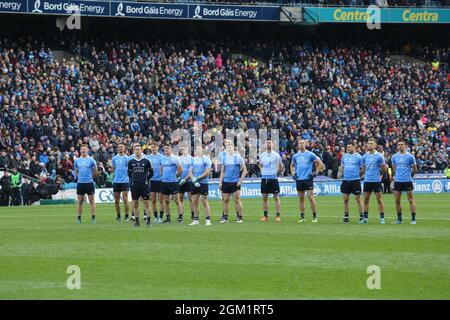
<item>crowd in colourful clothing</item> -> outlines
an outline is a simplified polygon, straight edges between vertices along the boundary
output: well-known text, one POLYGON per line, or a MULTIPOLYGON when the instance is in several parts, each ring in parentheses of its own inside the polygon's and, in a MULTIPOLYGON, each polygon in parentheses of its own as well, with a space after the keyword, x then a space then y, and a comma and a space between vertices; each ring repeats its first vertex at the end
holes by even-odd
MULTIPOLYGON (((449 162, 449 117, 450 75, 444 67, 449 61, 448 47, 422 48, 416 52, 429 59, 424 64, 392 61, 388 51, 378 44, 347 44, 330 41, 287 43, 250 43, 240 48, 242 56, 232 55, 237 52, 232 43, 217 42, 206 45, 197 43, 131 42, 90 43, 72 42, 69 50, 76 54, 73 58, 57 61, 49 48, 30 42, 13 45, 12 39, 0 42, 0 169, 17 167, 19 171, 34 178, 73 181, 73 161, 79 154, 79 146, 83 143, 89 144, 91 156, 99 163, 100 174, 97 182, 99 186, 110 184, 112 179, 111 159, 119 142, 128 145, 138 141, 145 147, 153 141, 161 145, 171 142, 171 132, 176 129, 186 129, 192 132, 195 122, 200 122, 204 131, 211 129, 222 133, 225 129, 280 129, 279 147, 283 162, 289 163, 298 138, 310 140, 310 149, 322 158, 330 175, 337 178, 337 168, 347 143, 356 142, 359 152, 363 152, 368 138, 374 137, 388 162, 399 138, 405 138, 413 155, 417 158, 419 172, 442 172, 449 162), (437 69, 431 67, 431 62, 437 59, 442 63, 437 69)), ((257 176, 260 172, 255 164, 249 167, 249 176, 257 176)), ((213 165, 213 176, 218 174, 213 165)))

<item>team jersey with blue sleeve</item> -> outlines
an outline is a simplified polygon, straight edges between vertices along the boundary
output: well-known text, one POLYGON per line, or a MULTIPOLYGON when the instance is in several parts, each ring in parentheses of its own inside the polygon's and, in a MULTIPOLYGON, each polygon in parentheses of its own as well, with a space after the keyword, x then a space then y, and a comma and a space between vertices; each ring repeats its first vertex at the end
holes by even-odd
POLYGON ((74 163, 74 169, 78 169, 78 183, 93 183, 93 171, 97 166, 96 161, 92 158, 89 156, 85 158, 81 157, 77 158, 74 163))
POLYGON ((163 157, 160 162, 160 166, 162 167, 162 174, 161 181, 164 182, 177 182, 178 180, 176 175, 177 169, 178 166, 182 164, 181 163, 180 158, 174 155, 167 156, 163 155, 163 157))
POLYGON ((365 173, 364 182, 381 182, 381 167, 385 164, 385 160, 383 156, 378 152, 376 150, 376 152, 372 154, 368 152, 362 156, 363 165, 365 166, 365 173))
POLYGON ((221 151, 218 156, 218 163, 221 164, 223 163, 223 159, 225 154, 226 154, 226 153, 225 149, 224 151, 221 151))
POLYGON ((265 152, 261 153, 259 157, 259 161, 262 168, 261 171, 261 175, 262 179, 277 179, 278 175, 278 169, 282 161, 280 155, 277 153, 272 151, 271 153, 265 152))
POLYGON ((182 172, 180 178, 182 179, 186 179, 188 175, 192 162, 192 156, 188 155, 186 156, 181 156, 179 157, 181 162, 182 168, 182 172))
POLYGON ((406 154, 397 153, 392 157, 392 162, 396 167, 394 181, 397 182, 413 182, 412 175, 412 167, 417 164, 414 156, 408 152, 404 153, 406 154))
POLYGON ((232 183, 236 183, 239 181, 240 177, 240 168, 243 163, 244 165, 244 159, 236 152, 231 155, 227 153, 224 154, 222 158, 221 164, 223 165, 224 174, 223 178, 223 182, 232 183))
MULTIPOLYGON (((207 156, 204 156, 200 157, 193 157, 192 162, 192 173, 194 177, 198 177, 204 173, 208 168, 211 168, 212 164, 211 159, 207 156)), ((208 182, 208 176, 207 176, 197 181, 202 184, 207 184, 208 182)))
POLYGON ((362 157, 361 155, 357 153, 353 153, 353 154, 348 153, 343 156, 341 160, 341 164, 343 167, 343 180, 351 181, 352 180, 360 180, 360 171, 362 164, 362 157))
POLYGON ((302 152, 298 151, 293 157, 292 162, 294 164, 295 172, 297 176, 297 180, 303 180, 312 179, 313 177, 312 175, 313 165, 318 158, 315 154, 309 151, 306 151, 302 152))
POLYGON ((161 181, 160 166, 161 161, 164 156, 162 154, 158 153, 156 155, 152 154, 150 154, 146 156, 147 158, 151 163, 153 170, 153 176, 151 179, 151 181, 161 181))
POLYGON ((122 155, 116 154, 112 159, 112 164, 114 167, 114 174, 113 183, 129 183, 128 170, 128 156, 126 155, 120 156, 122 155))

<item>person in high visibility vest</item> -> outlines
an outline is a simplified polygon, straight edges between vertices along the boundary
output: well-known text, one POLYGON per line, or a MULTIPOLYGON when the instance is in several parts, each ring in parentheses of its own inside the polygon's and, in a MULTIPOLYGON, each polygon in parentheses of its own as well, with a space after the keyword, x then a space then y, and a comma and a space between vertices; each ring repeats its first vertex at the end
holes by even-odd
POLYGON ((449 163, 444 171, 444 173, 447 179, 450 179, 450 165, 449 163))
POLYGON ((253 71, 254 70, 258 67, 258 61, 257 63, 256 59, 253 58, 251 62, 250 63, 250 67, 253 71))
POLYGON ((434 71, 438 71, 440 63, 438 62, 440 61, 434 61, 430 64, 432 65, 432 70, 434 71))
POLYGON ((22 205, 22 197, 21 192, 22 180, 22 176, 17 170, 14 166, 13 171, 13 172, 10 177, 11 179, 11 188, 12 186, 11 193, 11 205, 15 206, 19 206, 22 205))

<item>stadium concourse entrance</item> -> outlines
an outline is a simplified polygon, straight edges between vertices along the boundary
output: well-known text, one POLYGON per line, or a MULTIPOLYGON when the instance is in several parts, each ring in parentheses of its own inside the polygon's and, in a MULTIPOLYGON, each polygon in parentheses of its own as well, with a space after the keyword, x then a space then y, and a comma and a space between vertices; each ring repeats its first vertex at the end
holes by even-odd
POLYGON ((14 35, 13 39, 28 38, 41 42, 55 50, 68 45, 70 39, 79 41, 92 40, 102 43, 113 40, 134 41, 167 41, 176 43, 190 41, 195 42, 197 46, 201 43, 214 42, 226 47, 231 44, 244 49, 250 42, 266 41, 280 42, 280 51, 286 43, 306 40, 321 39, 338 41, 344 43, 364 43, 369 44, 375 42, 390 46, 393 51, 401 50, 405 44, 413 42, 447 42, 450 37, 450 30, 447 25, 405 24, 383 24, 380 30, 368 30, 365 24, 346 23, 340 24, 321 24, 312 26, 283 24, 264 22, 232 22, 210 21, 166 20, 125 19, 81 17, 80 30, 69 30, 65 28, 62 32, 57 26, 57 20, 60 16, 9 15, 0 14, 0 39, 14 35))

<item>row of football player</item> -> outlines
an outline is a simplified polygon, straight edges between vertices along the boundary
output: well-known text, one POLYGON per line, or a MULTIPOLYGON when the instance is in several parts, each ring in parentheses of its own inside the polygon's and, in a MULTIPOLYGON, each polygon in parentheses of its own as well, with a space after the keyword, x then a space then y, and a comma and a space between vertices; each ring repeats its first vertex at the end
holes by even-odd
MULTIPOLYGON (((211 225, 210 207, 208 201, 208 178, 211 168, 211 159, 203 153, 203 147, 198 147, 195 151, 195 156, 191 157, 185 148, 181 156, 174 155, 170 145, 164 146, 164 154, 159 153, 157 144, 151 147, 152 153, 145 157, 139 144, 133 144, 133 155, 127 156, 125 145, 119 145, 117 154, 112 159, 114 171, 113 189, 117 216, 116 220, 121 221, 120 197, 124 201, 125 221, 129 221, 128 193, 131 189, 132 205, 132 218, 136 227, 140 226, 139 209, 139 200, 142 199, 144 204, 144 220, 150 225, 150 209, 153 213, 155 223, 171 223, 170 201, 174 201, 178 212, 178 222, 183 223, 183 199, 187 192, 190 204, 192 225, 199 225, 199 205, 201 201, 206 217, 206 225, 211 225), (158 198, 160 205, 159 213, 157 209, 158 198)), ((368 224, 369 203, 372 192, 376 197, 381 225, 385 223, 381 178, 387 168, 384 157, 378 152, 375 139, 369 139, 368 150, 363 156, 355 152, 355 146, 350 143, 347 147, 347 153, 342 157, 343 177, 341 188, 344 205, 344 223, 349 223, 349 196, 354 194, 360 215, 359 224, 368 224), (361 177, 364 182, 361 191, 361 177), (364 199, 360 199, 363 190, 364 199)), ((234 144, 230 141, 226 141, 225 150, 220 153, 219 160, 221 167, 219 185, 222 195, 223 211, 220 223, 228 223, 230 199, 233 198, 237 214, 236 223, 243 223, 243 207, 240 197, 240 189, 247 172, 244 160, 235 150, 234 144)), ((298 143, 298 152, 293 156, 290 168, 293 177, 296 182, 300 210, 298 223, 305 223, 305 194, 308 197, 312 213, 312 222, 317 223, 318 219, 313 184, 314 172, 321 172, 324 166, 321 160, 313 153, 307 150, 307 141, 301 139, 298 143)), ((397 225, 402 223, 401 195, 404 190, 407 195, 411 211, 411 224, 416 224, 416 214, 412 178, 417 170, 415 159, 407 150, 405 141, 398 141, 398 151, 392 158, 393 165, 394 187, 397 215, 397 225)), ((276 213, 275 221, 281 222, 280 191, 278 177, 284 168, 280 155, 273 150, 273 144, 270 140, 266 142, 266 151, 259 155, 259 164, 261 171, 261 191, 263 202, 263 216, 260 221, 269 221, 268 208, 269 193, 273 195, 276 213)), ((81 156, 75 160, 74 166, 78 181, 77 185, 78 209, 77 223, 81 223, 82 207, 85 195, 88 195, 93 223, 95 223, 94 178, 97 173, 96 161, 88 156, 88 147, 84 144, 81 148, 81 156)))

